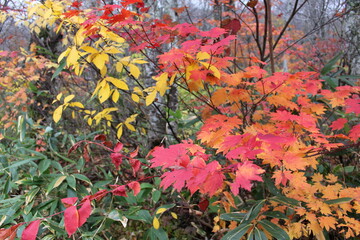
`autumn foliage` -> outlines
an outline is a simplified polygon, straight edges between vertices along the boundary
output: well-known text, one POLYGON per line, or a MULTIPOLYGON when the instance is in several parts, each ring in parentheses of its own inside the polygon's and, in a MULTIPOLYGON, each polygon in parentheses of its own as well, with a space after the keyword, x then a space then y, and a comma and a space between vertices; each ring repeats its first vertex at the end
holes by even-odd
MULTIPOLYGON (((330 71, 269 72, 266 49, 259 55, 244 52, 256 43, 242 42, 245 35, 256 29, 249 16, 249 23, 241 23, 234 15, 205 31, 200 24, 154 19, 147 13, 149 9, 142 0, 122 1, 117 4, 86 9, 79 1, 46 1, 42 4, 36 3, 30 5, 28 13, 33 20, 31 27, 36 32, 47 27, 62 35, 63 50, 56 63, 29 55, 20 73, 10 71, 10 64, 17 65, 23 56, 18 54, 1 52, 3 59, 0 64, 8 69, 0 79, 2 88, 13 89, 10 79, 22 74, 20 84, 28 88, 27 81, 42 81, 36 74, 29 80, 27 73, 53 67, 52 80, 64 73, 67 81, 70 85, 69 73, 75 77, 78 91, 64 88, 54 96, 52 117, 55 123, 61 124, 66 113, 71 112, 74 119, 82 118, 89 127, 101 126, 109 135, 98 134, 92 139, 73 142, 66 159, 79 152, 87 164, 98 161, 92 149, 101 149, 112 162, 112 171, 117 171, 118 179, 99 190, 77 197, 61 197, 64 210, 53 215, 32 218, 22 233, 23 240, 36 239, 39 227, 49 217, 63 214, 64 226, 68 236, 75 235, 86 223, 99 202, 109 195, 115 197, 142 196, 145 184, 160 176, 160 186, 164 194, 177 192, 183 201, 188 201, 189 214, 198 214, 210 219, 209 233, 223 239, 272 239, 299 239, 303 237, 325 239, 331 232, 348 239, 360 235, 360 187, 355 184, 349 184, 344 176, 333 173, 331 169, 324 170, 324 166, 332 166, 338 152, 355 159, 354 149, 359 149, 360 125, 360 88, 354 80, 350 85, 342 82, 335 86, 323 79, 323 74, 330 71), (175 129, 170 128, 174 142, 167 146, 162 144, 145 153, 141 153, 142 146, 126 144, 126 135, 146 135, 146 128, 140 125, 143 109, 153 106, 161 112, 171 88, 177 88, 185 110, 198 120, 183 140, 175 134, 175 129), (144 84, 148 68, 153 68, 152 85, 144 84), (122 110, 127 103, 134 109, 128 112, 122 110), (93 81, 84 81, 89 73, 95 76, 93 81), (15 56, 11 62, 6 59, 12 54, 15 56), (85 88, 92 91, 78 93, 85 88)), ((155 235, 152 239, 160 239, 163 229, 159 220, 162 214, 179 206, 173 200, 168 207, 157 207, 150 221, 155 235)), ((21 88, 10 93, 5 100, 15 106, 32 102, 21 88)), ((18 224, 0 231, 0 239, 14 239, 17 228, 24 224, 20 217, 18 224)), ((246 8, 264 12, 264 7, 259 1, 249 1, 246 8)), ((10 108, 11 114, 2 116, 2 121, 18 114, 16 108, 10 108)), ((279 52, 286 47, 286 41, 279 40, 279 52)), ((176 220, 181 212, 172 210, 171 217, 176 220)), ((67 176, 58 179, 53 186, 60 186, 67 176)), ((163 111, 164 118, 171 119, 170 111, 163 111)), ((180 15, 185 9, 175 9, 180 15)), ((276 28, 274 34, 281 34, 276 28)))

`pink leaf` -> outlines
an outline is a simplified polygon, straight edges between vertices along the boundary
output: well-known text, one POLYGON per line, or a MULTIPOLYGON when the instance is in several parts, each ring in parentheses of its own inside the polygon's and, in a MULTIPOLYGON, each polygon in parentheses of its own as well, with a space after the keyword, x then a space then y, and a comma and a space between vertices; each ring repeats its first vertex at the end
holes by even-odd
POLYGON ((136 174, 140 168, 141 162, 139 160, 131 158, 129 161, 130 161, 130 164, 132 168, 134 178, 136 175, 136 174))
POLYGON ((135 196, 139 193, 141 189, 140 184, 139 182, 135 181, 131 182, 128 184, 128 186, 131 190, 132 189, 135 196))
POLYGON ((111 160, 112 158, 112 163, 114 164, 117 169, 118 169, 121 163, 122 163, 123 155, 120 153, 111 153, 110 156, 111 160))
POLYGON ((86 221, 90 215, 92 210, 92 209, 89 198, 88 200, 87 198, 81 207, 78 211, 79 215, 79 227, 81 227, 86 221))
POLYGON ((77 210, 76 206, 72 206, 68 208, 67 208, 64 213, 64 221, 65 229, 69 236, 70 236, 75 233, 79 226, 79 214, 77 210))
POLYGON ((21 240, 35 240, 37 235, 39 226, 41 222, 41 220, 37 220, 32 222, 24 229, 21 240))
POLYGON ((116 187, 116 188, 112 190, 112 193, 117 196, 122 196, 127 197, 126 190, 126 189, 125 185, 120 185, 122 186, 117 185, 113 185, 110 187, 116 187))
POLYGON ((114 148, 114 150, 112 150, 116 153, 119 153, 123 148, 123 144, 120 142, 118 142, 114 148))
POLYGON ((65 198, 61 199, 61 201, 64 205, 66 208, 67 208, 74 205, 78 199, 77 197, 72 197, 68 198, 65 198))

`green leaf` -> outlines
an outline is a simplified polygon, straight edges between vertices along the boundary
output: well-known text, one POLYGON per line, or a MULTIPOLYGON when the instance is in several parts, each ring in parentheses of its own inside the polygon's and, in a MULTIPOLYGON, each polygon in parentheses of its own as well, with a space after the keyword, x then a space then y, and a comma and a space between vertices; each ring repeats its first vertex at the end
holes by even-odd
POLYGON ((279 240, 290 240, 290 238, 286 232, 281 228, 277 225, 267 220, 260 220, 259 222, 261 226, 275 238, 279 240))
POLYGON ((49 185, 47 189, 46 194, 49 194, 51 191, 52 190, 57 187, 65 180, 67 176, 61 175, 63 176, 60 176, 54 179, 53 180, 49 185))
POLYGON ((76 191, 76 180, 74 176, 67 176, 66 179, 67 182, 70 187, 76 191))
POLYGON ((142 221, 148 224, 152 224, 153 219, 148 210, 141 210, 137 212, 136 211, 135 215, 127 215, 126 217, 129 219, 142 221))
POLYGON ((353 198, 343 197, 345 198, 341 198, 329 200, 325 201, 325 203, 327 203, 329 205, 336 204, 347 203, 353 200, 353 198))
POLYGON ((336 90, 334 89, 339 85, 334 81, 337 81, 337 79, 329 76, 322 76, 321 78, 323 79, 332 90, 336 90))
POLYGON ((246 213, 242 213, 235 212, 231 213, 225 213, 220 215, 220 219, 227 221, 235 221, 239 222, 243 221, 244 217, 245 217, 246 213))
POLYGON ((234 229, 230 231, 224 236, 223 236, 222 240, 230 240, 241 239, 252 225, 252 224, 249 223, 248 222, 241 224, 237 227, 234 229))
POLYGON ((156 189, 153 193, 152 191, 152 200, 155 202, 153 203, 157 203, 159 200, 161 196, 161 191, 157 190, 156 189))
POLYGON ((248 213, 247 212, 244 218, 245 221, 251 221, 257 217, 259 215, 260 211, 262 208, 266 200, 262 200, 260 201, 251 208, 248 213))
POLYGON ((273 218, 284 219, 288 219, 288 217, 283 213, 279 211, 267 211, 269 212, 264 212, 263 215, 266 216, 273 218))
POLYGON ((336 63, 342 58, 344 54, 342 53, 340 53, 338 54, 326 64, 325 65, 321 70, 321 75, 325 75, 329 73, 335 66, 336 63))
POLYGON ((355 167, 353 166, 348 166, 344 167, 344 172, 346 173, 350 173, 354 171, 355 167))
POLYGON ((140 187, 141 185, 141 189, 148 188, 154 188, 154 186, 152 184, 148 183, 141 183, 140 187))
POLYGON ((32 189, 26 194, 25 201, 25 205, 29 204, 34 198, 39 191, 41 189, 38 187, 36 187, 32 189))
POLYGON ((40 174, 42 174, 48 169, 51 164, 51 160, 49 159, 43 159, 45 160, 41 160, 38 166, 38 168, 40 172, 40 174))
POLYGON ((164 229, 162 228, 158 228, 160 229, 154 229, 154 233, 156 237, 160 240, 168 240, 168 235, 164 229))
POLYGON ((279 195, 281 194, 277 187, 275 185, 273 181, 273 180, 268 177, 264 177, 263 179, 266 186, 266 188, 271 194, 275 195, 279 195))
POLYGON ((86 182, 91 185, 92 185, 92 184, 89 178, 84 175, 80 174, 73 174, 74 177, 78 179, 86 182))
POLYGON ((283 196, 278 196, 271 198, 271 200, 284 204, 290 205, 291 206, 300 206, 300 201, 299 201, 295 199, 290 198, 283 196))
POLYGON ((107 218, 111 219, 115 221, 120 221, 121 219, 121 215, 120 217, 119 211, 114 209, 114 210, 111 211, 107 216, 107 218))
POLYGON ((55 78, 62 72, 66 65, 66 63, 65 59, 62 59, 62 60, 59 65, 58 67, 51 78, 51 81, 55 78))
POLYGON ((260 231, 256 226, 253 231, 254 233, 254 240, 268 240, 268 239, 263 231, 260 231))
POLYGON ((34 158, 30 158, 20 161, 18 161, 13 164, 2 169, 2 171, 9 168, 13 168, 18 167, 23 165, 40 159, 39 157, 32 157, 34 158))

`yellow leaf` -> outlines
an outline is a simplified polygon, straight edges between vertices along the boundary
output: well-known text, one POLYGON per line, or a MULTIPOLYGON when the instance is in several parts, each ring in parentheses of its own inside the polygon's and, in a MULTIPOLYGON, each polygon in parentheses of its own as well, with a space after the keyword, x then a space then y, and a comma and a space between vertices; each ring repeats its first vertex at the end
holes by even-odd
POLYGON ((64 103, 67 103, 71 101, 75 96, 76 95, 70 95, 64 98, 64 103))
POLYGON ((56 97, 57 100, 60 101, 62 97, 63 94, 61 93, 59 93, 56 97))
POLYGON ((93 122, 93 119, 92 118, 88 118, 87 122, 89 126, 91 126, 93 122))
POLYGON ((200 60, 210 59, 210 55, 206 52, 200 52, 198 53, 197 53, 196 57, 199 61, 200 60))
POLYGON ((185 70, 185 74, 186 80, 189 80, 191 75, 191 71, 196 70, 199 68, 198 65, 194 64, 190 64, 192 65, 188 65, 185 70))
POLYGON ((112 46, 106 48, 105 47, 104 52, 112 54, 115 54, 122 53, 120 50, 112 46))
POLYGON ((130 56, 127 56, 123 58, 119 61, 124 65, 126 65, 130 64, 131 61, 130 56))
POLYGON ((53 114, 53 119, 56 123, 60 120, 62 115, 63 107, 61 104, 57 109, 56 108, 53 114))
POLYGON ((140 71, 138 67, 137 66, 133 64, 129 64, 129 66, 128 64, 129 70, 132 76, 133 76, 137 79, 138 79, 140 75, 140 71))
POLYGON ((62 59, 70 53, 71 49, 70 47, 68 48, 63 52, 62 52, 58 58, 58 63, 60 63, 62 59))
POLYGON ((134 126, 130 124, 125 122, 125 126, 130 130, 132 131, 136 131, 135 127, 134 126))
POLYGON ((72 107, 84 108, 83 104, 79 102, 73 102, 68 105, 72 107))
POLYGON ((119 72, 122 72, 123 68, 123 64, 121 62, 117 62, 116 66, 116 70, 119 72))
POLYGON ((159 229, 160 225, 159 219, 156 217, 154 217, 153 222, 153 226, 155 229, 159 229))
POLYGON ((169 84, 170 86, 173 85, 174 82, 176 77, 176 74, 173 74, 171 77, 169 84))
POLYGON ((58 178, 53 187, 54 188, 58 187, 66 178, 66 176, 62 176, 58 178))
POLYGON ((110 77, 108 77, 103 80, 110 82, 115 86, 120 89, 125 90, 129 90, 128 85, 122 80, 116 78, 110 77))
POLYGON ((84 27, 81 27, 77 32, 74 38, 74 41, 77 46, 80 46, 83 42, 86 36, 84 34, 84 27))
POLYGON ((156 214, 160 214, 166 211, 168 209, 164 208, 159 208, 156 212, 156 214))
POLYGON ((106 62, 109 61, 109 56, 105 53, 99 53, 101 54, 97 54, 92 61, 96 67, 100 70, 102 70, 104 67, 106 62))
POLYGON ((79 53, 78 52, 78 51, 75 46, 73 46, 70 51, 66 61, 68 67, 75 64, 78 60, 80 57, 79 53))
POLYGON ((172 216, 174 219, 178 219, 178 217, 176 213, 172 212, 170 212, 172 216))
POLYGON ((219 71, 214 65, 210 65, 209 63, 203 62, 199 62, 206 67, 208 69, 212 71, 214 76, 220 79, 221 75, 219 71))
POLYGON ((133 58, 132 63, 142 64, 149 63, 147 61, 140 59, 134 59, 133 58))
POLYGON ((137 94, 138 95, 143 97, 144 95, 143 96, 143 91, 138 87, 134 87, 133 92, 137 94))
POLYGON ((97 52, 99 51, 94 48, 90 46, 84 46, 82 47, 81 48, 81 49, 89 53, 99 53, 97 52))
POLYGON ((135 121, 138 114, 134 114, 132 115, 126 119, 125 123, 130 123, 135 121))
POLYGON ((163 96, 165 93, 168 88, 169 90, 169 87, 167 85, 168 73, 162 73, 158 78, 154 78, 156 81, 157 79, 156 88, 154 88, 158 91, 161 96, 163 96))
POLYGON ((146 106, 148 106, 153 103, 156 97, 157 93, 154 89, 150 94, 147 95, 145 100, 146 104, 146 106))
POLYGON ((125 41, 126 40, 115 33, 108 29, 104 27, 101 27, 100 34, 104 37, 109 39, 118 43, 124 43, 125 41))
POLYGON ((218 78, 220 79, 221 75, 218 69, 213 65, 212 64, 209 68, 209 70, 213 71, 213 75, 218 78))
POLYGON ((131 95, 132 100, 137 103, 139 103, 140 99, 141 98, 137 95, 133 93, 131 95))
POLYGON ((123 126, 121 123, 117 130, 117 138, 120 139, 122 135, 123 131, 123 126))
POLYGON ((109 84, 107 84, 99 90, 99 96, 98 96, 100 103, 102 103, 106 101, 110 96, 110 92, 111 93, 109 84))
POLYGON ((120 93, 116 90, 115 89, 112 95, 112 100, 115 104, 117 102, 120 96, 120 93))
POLYGON ((107 68, 105 64, 102 69, 100 71, 101 76, 104 77, 105 76, 107 72, 107 68))

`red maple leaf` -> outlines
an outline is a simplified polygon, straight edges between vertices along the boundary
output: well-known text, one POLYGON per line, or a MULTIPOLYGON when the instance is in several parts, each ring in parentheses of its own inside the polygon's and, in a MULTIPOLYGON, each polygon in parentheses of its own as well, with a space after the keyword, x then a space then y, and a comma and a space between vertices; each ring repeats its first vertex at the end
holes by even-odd
POLYGON ((333 124, 330 125, 330 129, 331 128, 334 130, 339 130, 343 128, 345 124, 346 123, 348 122, 346 118, 340 118, 338 119, 331 123, 333 124))
POLYGON ((151 154, 154 157, 150 160, 152 164, 151 167, 157 167, 162 166, 163 169, 167 168, 174 169, 182 168, 187 166, 190 161, 190 159, 187 153, 186 145, 182 144, 178 144, 176 145, 172 145, 168 148, 160 147, 156 147, 151 154))
POLYGON ((237 164, 236 175, 235 181, 231 184, 231 191, 232 191, 234 195, 238 195, 239 191, 239 187, 243 188, 249 191, 251 190, 252 185, 251 181, 263 181, 259 174, 261 174, 266 171, 265 170, 256 165, 249 161, 245 161, 247 162, 237 164))
POLYGON ((352 128, 349 132, 349 136, 352 141, 355 142, 360 138, 360 124, 358 124, 353 127, 352 128))
POLYGON ((349 98, 345 100, 346 108, 345 112, 348 113, 352 113, 352 112, 356 114, 360 114, 360 98, 358 95, 357 97, 353 96, 352 98, 349 98))

